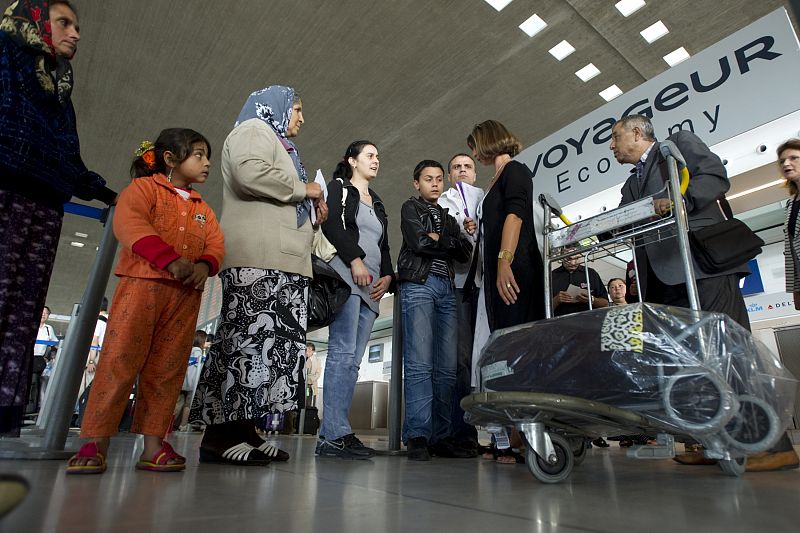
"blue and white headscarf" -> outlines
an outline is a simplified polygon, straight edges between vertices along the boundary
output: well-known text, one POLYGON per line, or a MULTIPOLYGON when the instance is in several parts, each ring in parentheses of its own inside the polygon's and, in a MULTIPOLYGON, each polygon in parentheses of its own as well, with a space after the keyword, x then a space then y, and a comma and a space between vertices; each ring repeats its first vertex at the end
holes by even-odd
MULTIPOLYGON (((255 118, 260 119, 272 128, 292 159, 299 178, 303 183, 307 183, 308 179, 305 169, 302 163, 296 146, 286 135, 293 108, 293 101, 295 93, 294 89, 284 86, 275 85, 253 92, 247 99, 236 121, 234 127, 245 121, 255 118)), ((306 199, 297 204, 297 223, 300 228, 309 217, 312 206, 310 200, 306 199)))

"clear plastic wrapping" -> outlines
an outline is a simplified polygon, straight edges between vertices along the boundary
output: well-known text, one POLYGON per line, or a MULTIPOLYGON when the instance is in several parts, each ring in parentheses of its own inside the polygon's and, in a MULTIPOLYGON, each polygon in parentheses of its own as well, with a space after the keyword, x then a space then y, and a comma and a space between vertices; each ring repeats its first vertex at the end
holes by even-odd
MULTIPOLYGON (((633 304, 584 312, 498 331, 489 340, 479 363, 482 392, 529 392, 568 396, 605 404, 642 415, 652 425, 630 429, 669 433, 698 440, 710 451, 735 456, 743 456, 766 450, 776 442, 791 421, 797 381, 785 368, 777 357, 747 331, 725 315, 650 304, 633 304)), ((620 431, 619 425, 590 428, 594 433, 620 431)))

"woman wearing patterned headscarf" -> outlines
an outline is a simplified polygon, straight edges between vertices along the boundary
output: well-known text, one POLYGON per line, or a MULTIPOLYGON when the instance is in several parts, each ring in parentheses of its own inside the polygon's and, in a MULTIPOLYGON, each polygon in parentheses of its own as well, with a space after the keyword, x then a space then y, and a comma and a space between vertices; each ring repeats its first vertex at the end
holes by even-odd
POLYGON ((317 225, 326 219, 327 213, 320 185, 309 183, 296 146, 290 139, 297 135, 303 122, 302 103, 292 87, 272 86, 250 94, 222 150, 223 196, 221 226, 226 237, 226 255, 220 275, 223 293, 221 321, 194 398, 190 420, 204 422, 207 426, 200 450, 200 461, 263 466, 273 460, 288 460, 288 454, 264 442, 255 429, 296 408, 303 391, 298 385, 299 366, 305 352, 308 290, 312 275, 311 258, 313 235, 311 211, 315 210, 317 225))
POLYGON ((117 197, 100 176, 88 170, 81 159, 74 111, 70 98, 73 80, 69 61, 75 54, 79 37, 76 13, 69 2, 64 0, 39 1, 19 0, 7 7, 0 23, 0 258, 0 358, 0 436, 18 436, 30 383, 32 354, 58 244, 63 216, 63 205, 74 195, 86 200, 98 199, 110 204, 117 197))

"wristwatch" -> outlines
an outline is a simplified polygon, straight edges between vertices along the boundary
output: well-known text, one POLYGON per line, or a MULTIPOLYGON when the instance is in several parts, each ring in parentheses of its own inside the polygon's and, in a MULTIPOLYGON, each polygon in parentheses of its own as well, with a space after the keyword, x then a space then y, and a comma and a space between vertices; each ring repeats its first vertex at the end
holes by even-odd
POLYGON ((503 249, 499 252, 498 257, 498 259, 503 259, 507 260, 510 265, 513 262, 514 258, 514 254, 509 251, 505 249, 503 249))

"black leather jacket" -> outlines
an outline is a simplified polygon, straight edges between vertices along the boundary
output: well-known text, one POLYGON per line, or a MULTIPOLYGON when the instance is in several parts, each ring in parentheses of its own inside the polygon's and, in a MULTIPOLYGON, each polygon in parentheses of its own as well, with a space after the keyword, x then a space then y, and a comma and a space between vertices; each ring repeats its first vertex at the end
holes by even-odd
POLYGON ((472 244, 468 238, 463 235, 455 218, 449 215, 447 209, 436 205, 441 212, 442 230, 437 241, 427 235, 436 232, 433 218, 425 201, 418 198, 410 198, 401 207, 401 230, 403 237, 403 242, 398 260, 398 275, 400 281, 410 281, 416 283, 424 283, 427 279, 433 259, 441 259, 447 262, 451 283, 454 278, 453 261, 464 262, 471 258, 472 244))
MULTIPOLYGON (((349 180, 333 179, 328 184, 328 193, 327 202, 329 213, 327 220, 323 223, 322 228, 325 236, 337 250, 337 254, 348 267, 354 258, 365 258, 365 251, 358 245, 359 237, 359 229, 356 223, 356 217, 360 203, 360 194, 357 188, 351 184, 349 180), (341 205, 344 196, 344 207, 341 205)), ((379 245, 381 251, 380 276, 394 276, 387 235, 388 221, 384 206, 380 198, 373 190, 368 189, 373 198, 373 207, 376 215, 381 223, 383 230, 379 245)), ((388 292, 394 291, 392 286, 388 292)))

